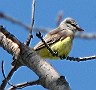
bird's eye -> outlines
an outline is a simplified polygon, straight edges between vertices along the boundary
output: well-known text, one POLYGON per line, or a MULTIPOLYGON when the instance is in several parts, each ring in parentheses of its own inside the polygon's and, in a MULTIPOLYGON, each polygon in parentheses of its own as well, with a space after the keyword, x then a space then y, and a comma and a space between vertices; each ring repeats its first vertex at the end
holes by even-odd
POLYGON ((73 20, 69 21, 71 20, 67 20, 66 23, 72 25, 74 27, 78 26, 77 25, 77 23, 73 20))
POLYGON ((75 27, 76 27, 77 24, 70 24, 75 27))

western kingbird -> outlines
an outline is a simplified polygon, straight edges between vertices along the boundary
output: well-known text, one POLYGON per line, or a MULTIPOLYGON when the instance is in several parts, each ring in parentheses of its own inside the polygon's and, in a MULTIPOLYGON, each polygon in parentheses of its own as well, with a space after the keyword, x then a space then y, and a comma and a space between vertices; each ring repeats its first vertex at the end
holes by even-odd
POLYGON ((72 46, 72 42, 74 38, 74 36, 77 30, 78 31, 85 31, 79 27, 75 21, 76 20, 74 20, 71 18, 66 18, 65 20, 61 22, 59 26, 46 34, 44 38, 43 38, 47 44, 48 44, 52 51, 54 51, 58 53, 58 58, 57 56, 53 56, 45 46, 43 42, 41 40, 34 48, 34 49, 42 58, 57 59, 60 57, 62 58, 66 58, 68 55, 70 51, 72 46))

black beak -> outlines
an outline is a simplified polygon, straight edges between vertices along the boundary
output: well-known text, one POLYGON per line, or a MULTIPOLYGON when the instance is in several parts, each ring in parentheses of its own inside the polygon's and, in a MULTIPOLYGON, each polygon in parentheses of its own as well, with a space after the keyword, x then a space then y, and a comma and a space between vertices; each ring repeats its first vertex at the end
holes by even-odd
POLYGON ((85 31, 83 29, 78 26, 76 26, 77 31, 85 31))
POLYGON ((85 31, 78 26, 79 25, 72 24, 71 25, 77 28, 75 29, 78 31, 85 31))

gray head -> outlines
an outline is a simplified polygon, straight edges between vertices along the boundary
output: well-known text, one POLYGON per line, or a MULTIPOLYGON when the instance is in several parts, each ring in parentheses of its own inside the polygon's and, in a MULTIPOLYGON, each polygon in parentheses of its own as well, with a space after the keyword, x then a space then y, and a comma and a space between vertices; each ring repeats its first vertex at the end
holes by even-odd
POLYGON ((76 22, 76 21, 71 18, 66 18, 65 20, 61 22, 60 26, 61 28, 65 28, 66 26, 66 29, 71 30, 74 32, 79 31, 85 31, 79 27, 76 22))

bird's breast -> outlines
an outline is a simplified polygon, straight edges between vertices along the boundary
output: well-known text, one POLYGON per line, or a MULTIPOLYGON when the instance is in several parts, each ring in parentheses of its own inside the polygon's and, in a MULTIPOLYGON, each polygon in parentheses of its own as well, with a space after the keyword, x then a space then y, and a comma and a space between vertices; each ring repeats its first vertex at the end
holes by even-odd
POLYGON ((72 43, 72 38, 70 37, 66 37, 66 38, 55 43, 51 46, 51 48, 53 51, 57 51, 58 52, 58 56, 63 56, 67 57, 67 56, 71 49, 72 43))
MULTIPOLYGON (((58 52, 58 56, 62 56, 63 58, 63 56, 67 57, 69 52, 70 52, 72 44, 72 38, 71 37, 67 37, 64 39, 60 40, 56 42, 51 45, 50 44, 50 48, 54 51, 58 52)), ((45 47, 41 49, 36 52, 42 57, 45 58, 54 59, 55 60, 59 58, 60 57, 52 56, 52 55, 47 49, 46 47, 45 47)))

